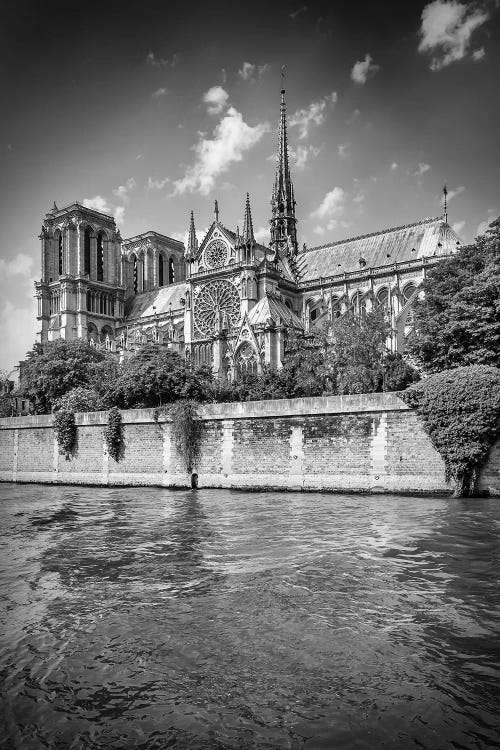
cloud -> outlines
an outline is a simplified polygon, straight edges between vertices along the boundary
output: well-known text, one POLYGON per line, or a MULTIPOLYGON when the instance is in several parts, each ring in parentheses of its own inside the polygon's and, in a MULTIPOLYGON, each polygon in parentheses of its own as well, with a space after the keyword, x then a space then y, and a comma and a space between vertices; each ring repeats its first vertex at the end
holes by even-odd
POLYGON ((268 227, 260 227, 254 231, 254 235, 257 242, 266 246, 268 246, 270 239, 270 231, 268 227))
POLYGON ((372 56, 367 52, 363 61, 357 61, 354 65, 351 72, 351 78, 356 84, 364 85, 369 77, 373 76, 379 69, 378 65, 372 63, 372 56))
POLYGON ((360 204, 364 202, 365 200, 365 195, 361 193, 359 193, 353 198, 353 202, 357 204, 360 204))
MULTIPOLYGON (((303 169, 305 166, 310 156, 316 158, 322 150, 322 147, 315 147, 311 145, 307 146, 299 145, 296 150, 290 150, 290 158, 293 166, 298 169, 303 169)), ((273 155, 271 159, 275 160, 277 156, 273 155)))
POLYGON ((421 177, 419 176, 421 176, 431 169, 431 165, 421 162, 420 162, 417 169, 413 174, 413 176, 421 177))
POLYGON ((164 88, 158 88, 152 95, 153 98, 159 99, 166 95, 168 93, 168 89, 164 88))
POLYGON ((234 107, 230 107, 225 115, 215 128, 211 139, 201 135, 198 142, 193 148, 196 155, 195 163, 187 169, 185 176, 181 179, 174 182, 174 195, 189 192, 197 192, 206 196, 213 188, 217 177, 228 170, 232 163, 241 161, 245 152, 258 143, 264 134, 270 130, 270 126, 268 122, 260 123, 253 127, 245 123, 241 114, 234 107))
POLYGON ((14 258, 7 260, 0 257, 0 277, 11 277, 16 275, 27 276, 31 274, 33 263, 33 258, 25 253, 19 252, 14 258))
POLYGON ((465 221, 463 220, 461 221, 455 222, 452 226, 453 231, 458 235, 460 235, 460 234, 463 229, 465 225, 465 221))
POLYGON ((339 157, 342 159, 348 158, 350 156, 349 149, 349 145, 347 144, 339 144, 337 148, 339 157))
POLYGON ((353 123, 359 118, 360 114, 361 114, 359 109, 355 109, 352 113, 352 115, 348 118, 347 123, 349 125, 353 123))
POLYGON ((489 225, 495 220, 496 214, 491 208, 488 212, 488 217, 478 225, 476 232, 476 236, 484 234, 488 229, 489 225))
POLYGON ((482 60, 485 56, 485 50, 483 46, 472 53, 472 57, 473 61, 478 62, 482 60))
POLYGON ((223 84, 226 84, 227 80, 227 73, 225 68, 222 68, 221 71, 221 79, 223 84))
POLYGON ((122 200, 126 202, 129 198, 129 194, 136 186, 136 182, 134 178, 130 176, 127 180, 124 185, 120 185, 117 189, 113 189, 113 194, 122 200))
POLYGON ((464 192, 465 188, 464 186, 460 186, 455 189, 449 190, 447 194, 447 200, 448 202, 458 195, 459 195, 464 192))
POLYGON ((113 208, 103 196, 98 195, 93 198, 83 200, 83 205, 87 207, 108 215, 112 215, 117 223, 123 223, 124 219, 125 208, 121 206, 113 208))
POLYGON ((180 59, 179 53, 174 53, 170 59, 165 59, 160 57, 156 57, 153 51, 150 51, 146 58, 146 63, 152 67, 159 68, 163 68, 167 67, 174 68, 176 67, 180 59))
POLYGON ((318 208, 310 214, 311 218, 326 219, 342 213, 344 209, 345 191, 339 187, 335 187, 326 194, 322 202, 318 208))
POLYGON ((210 88, 203 96, 203 102, 207 104, 207 112, 212 115, 220 114, 225 107, 226 107, 229 95, 221 86, 217 85, 210 88))
POLYGON ((290 13, 288 17, 292 20, 295 20, 299 15, 307 11, 308 7, 307 5, 303 5, 296 10, 290 13))
POLYGON ((171 180, 167 177, 162 180, 153 179, 150 175, 148 178, 147 187, 148 190, 162 190, 171 180))
POLYGON ((332 92, 332 94, 328 95, 316 102, 312 102, 307 109, 302 109, 298 110, 290 117, 289 122, 290 127, 299 127, 299 139, 305 139, 308 135, 310 126, 313 124, 319 126, 325 119, 327 107, 332 107, 336 102, 338 98, 336 92, 332 92))
POLYGON ((454 0, 435 0, 425 6, 421 14, 420 42, 417 50, 422 53, 431 53, 435 54, 430 63, 430 69, 434 71, 439 70, 466 57, 468 53, 473 32, 489 19, 489 13, 471 4, 464 4, 454 0))
POLYGON ((4 369, 10 372, 19 361, 25 358, 26 353, 31 349, 36 339, 36 334, 40 324, 37 320, 37 304, 35 299, 31 299, 25 306, 16 306, 6 299, 0 309, 0 369, 4 369))
POLYGON ((399 165, 398 164, 397 162, 392 162, 391 166, 391 170, 393 171, 397 170, 399 165))
POLYGON ((261 77, 271 69, 269 64, 256 65, 248 62, 243 62, 242 68, 238 71, 238 75, 244 80, 249 80, 253 78, 255 72, 257 77, 261 77))

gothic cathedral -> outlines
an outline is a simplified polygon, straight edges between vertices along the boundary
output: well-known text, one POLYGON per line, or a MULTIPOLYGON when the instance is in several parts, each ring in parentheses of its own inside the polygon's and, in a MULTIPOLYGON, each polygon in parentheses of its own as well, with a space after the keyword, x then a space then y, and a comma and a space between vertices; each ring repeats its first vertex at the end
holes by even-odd
POLYGON ((294 192, 289 165, 284 89, 281 96, 277 167, 272 191, 269 248, 255 242, 249 194, 246 198, 242 231, 233 231, 222 225, 216 201, 214 220, 200 245, 197 240, 192 212, 187 245, 151 230, 123 241, 113 218, 75 202, 61 210, 55 205, 45 218, 40 236, 42 277, 36 285, 41 343, 61 338, 84 338, 125 358, 149 341, 165 345, 197 364, 208 363, 219 377, 233 379, 244 373, 259 373, 264 364, 279 368, 283 360, 286 332, 289 328, 306 331, 352 309, 358 315, 382 305, 391 323, 391 349, 402 352, 411 324, 411 308, 427 270, 441 258, 455 252, 461 241, 443 216, 312 248, 298 247, 294 192))

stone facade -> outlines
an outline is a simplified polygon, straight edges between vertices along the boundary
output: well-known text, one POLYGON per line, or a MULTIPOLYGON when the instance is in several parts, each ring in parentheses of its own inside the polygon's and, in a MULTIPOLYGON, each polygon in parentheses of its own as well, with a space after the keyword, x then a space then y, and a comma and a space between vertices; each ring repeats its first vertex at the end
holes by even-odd
POLYGON ((271 198, 270 237, 269 248, 255 241, 249 195, 245 203, 241 235, 222 224, 216 200, 214 220, 202 242, 198 243, 192 213, 187 245, 152 230, 122 241, 113 218, 75 202, 61 210, 56 206, 46 215, 41 232, 42 275, 36 286, 41 341, 83 338, 124 356, 151 341, 174 349, 197 365, 208 363, 219 377, 233 379, 244 373, 259 373, 264 364, 281 368, 287 331, 291 328, 306 331, 351 309, 359 316, 379 306, 384 309, 392 327, 389 344, 392 351, 404 351, 405 338, 411 329, 411 308, 428 268, 456 251, 461 241, 448 224, 447 215, 312 248, 299 247, 294 188, 289 167, 285 95, 282 90, 280 112, 277 165, 271 198))
MULTIPOLYGON (((417 415, 393 393, 207 405, 199 409, 202 422, 200 455, 195 468, 199 487, 229 487, 233 488, 412 493, 451 493, 450 485, 445 482, 443 461, 430 442, 417 415)), ((190 487, 192 482, 175 447, 168 417, 164 415, 155 421, 153 409, 123 411, 124 453, 118 464, 107 453, 103 437, 108 413, 100 412, 77 415, 78 449, 74 458, 67 460, 59 452, 52 425, 52 415, 0 419, 0 481, 110 485, 145 485, 190 487)), ((478 488, 480 492, 500 496, 500 441, 492 449, 489 459, 481 473, 478 488)))

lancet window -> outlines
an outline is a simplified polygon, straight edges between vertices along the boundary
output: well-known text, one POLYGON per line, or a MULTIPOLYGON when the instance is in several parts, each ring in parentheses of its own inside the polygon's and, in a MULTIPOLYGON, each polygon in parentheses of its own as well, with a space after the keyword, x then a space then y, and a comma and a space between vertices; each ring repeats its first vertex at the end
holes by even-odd
POLYGON ((88 227, 85 229, 84 236, 84 274, 90 275, 91 269, 91 231, 88 227))
POLYGON ((104 235, 102 232, 97 235, 97 260, 96 264, 97 272, 97 281, 103 281, 104 263, 104 250, 103 243, 104 235))
POLYGON ((175 268, 173 258, 170 258, 169 260, 168 273, 169 277, 168 281, 170 285, 171 284, 175 283, 175 268))

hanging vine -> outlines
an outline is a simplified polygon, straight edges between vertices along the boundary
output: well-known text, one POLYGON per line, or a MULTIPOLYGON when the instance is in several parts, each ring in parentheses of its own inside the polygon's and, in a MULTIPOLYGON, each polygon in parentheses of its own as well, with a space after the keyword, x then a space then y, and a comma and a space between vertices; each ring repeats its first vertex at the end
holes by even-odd
POLYGON ((104 432, 104 436, 108 452, 108 453, 115 462, 119 462, 120 458, 122 457, 124 448, 123 431, 122 416, 120 410, 116 407, 112 407, 108 413, 108 423, 104 432))
POLYGON ((190 400, 183 400, 174 403, 170 409, 172 436, 177 452, 182 459, 187 472, 190 473, 195 465, 199 455, 201 431, 197 403, 190 400))
POLYGON ((67 461, 75 455, 77 447, 77 428, 75 422, 75 417, 74 412, 66 410, 61 410, 55 414, 54 421, 54 428, 59 449, 61 454, 65 455, 67 461))

